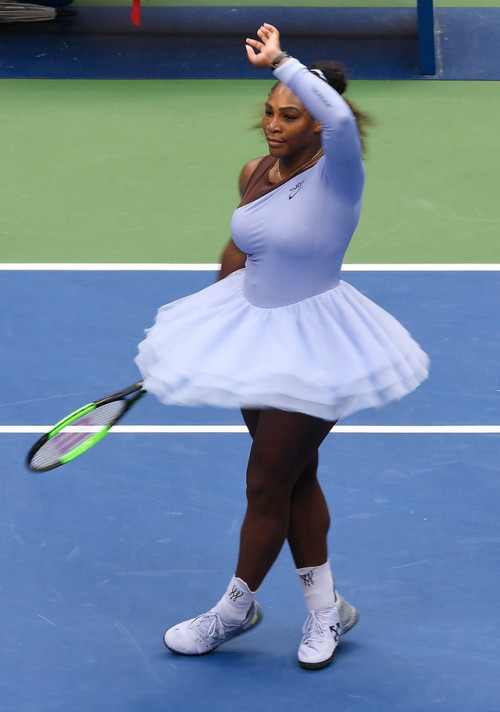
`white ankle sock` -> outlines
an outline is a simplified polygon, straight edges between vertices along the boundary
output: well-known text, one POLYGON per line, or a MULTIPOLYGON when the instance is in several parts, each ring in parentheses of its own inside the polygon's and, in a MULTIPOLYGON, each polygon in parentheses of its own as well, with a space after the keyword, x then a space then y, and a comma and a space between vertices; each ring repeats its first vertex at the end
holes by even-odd
POLYGON ((333 607, 335 603, 334 583, 330 567, 329 560, 321 566, 300 568, 297 572, 302 582, 305 600, 308 610, 315 611, 333 607))
POLYGON ((245 618, 256 596, 256 592, 252 592, 244 581, 237 577, 233 576, 224 595, 214 607, 214 609, 225 623, 233 623, 242 622, 245 618))

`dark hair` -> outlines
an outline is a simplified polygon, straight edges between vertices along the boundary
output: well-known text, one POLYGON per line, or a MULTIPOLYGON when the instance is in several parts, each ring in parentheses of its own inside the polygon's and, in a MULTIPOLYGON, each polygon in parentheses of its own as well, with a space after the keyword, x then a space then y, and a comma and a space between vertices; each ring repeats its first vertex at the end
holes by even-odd
MULTIPOLYGON (((325 60, 314 62, 308 66, 308 70, 318 69, 324 76, 327 83, 341 95, 346 91, 348 82, 343 65, 338 62, 325 60)), ((366 127, 374 124, 372 117, 361 111, 349 100, 344 97, 344 99, 350 108, 357 122, 360 138, 363 149, 365 148, 366 127)))
POLYGON ((308 66, 309 70, 317 69, 325 76, 327 83, 335 89, 339 94, 343 94, 347 87, 347 80, 345 71, 341 63, 330 61, 317 61, 308 66))

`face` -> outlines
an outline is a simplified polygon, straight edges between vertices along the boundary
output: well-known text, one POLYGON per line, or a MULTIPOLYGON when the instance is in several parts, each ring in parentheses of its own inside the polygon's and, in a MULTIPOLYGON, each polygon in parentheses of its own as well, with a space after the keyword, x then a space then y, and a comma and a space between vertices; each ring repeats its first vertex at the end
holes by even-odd
POLYGON ((283 84, 278 84, 274 89, 266 102, 262 125, 271 155, 288 160, 300 160, 309 158, 311 151, 317 150, 320 140, 321 125, 310 115, 296 95, 283 84))

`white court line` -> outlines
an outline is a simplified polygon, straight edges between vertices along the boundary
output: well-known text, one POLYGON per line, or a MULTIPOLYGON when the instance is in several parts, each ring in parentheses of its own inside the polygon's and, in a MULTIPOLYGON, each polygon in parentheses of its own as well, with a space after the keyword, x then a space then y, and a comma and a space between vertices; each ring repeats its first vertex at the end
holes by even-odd
MULTIPOLYGON (((93 263, 0 263, 0 271, 218 271, 221 264, 213 263, 93 263)), ((500 271, 500 263, 432 263, 364 264, 343 264, 342 272, 357 271, 488 271, 500 271)))
MULTIPOLYGON (((338 425, 331 430, 332 434, 458 434, 462 435, 473 434, 500 434, 500 425, 360 425, 338 425)), ((224 433, 229 434, 248 433, 247 428, 243 425, 115 425, 109 433, 126 434, 216 434, 224 433)), ((45 434, 52 426, 45 425, 2 425, 0 429, 0 434, 45 434)), ((67 432, 96 432, 99 428, 71 426, 67 428, 67 432)))
POLYGON ((220 269, 220 264, 202 263, 88 263, 4 263, 0 265, 0 271, 216 271, 220 269))

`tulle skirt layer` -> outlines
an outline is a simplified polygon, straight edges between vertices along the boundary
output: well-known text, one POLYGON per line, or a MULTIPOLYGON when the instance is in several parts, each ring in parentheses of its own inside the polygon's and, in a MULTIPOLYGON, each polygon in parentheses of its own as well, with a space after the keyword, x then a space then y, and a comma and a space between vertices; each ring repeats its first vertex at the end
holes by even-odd
POLYGON ((341 281, 336 288, 290 305, 271 308, 255 307, 245 298, 243 292, 244 269, 201 291, 166 305, 159 310, 155 323, 140 346, 136 361, 144 380, 145 388, 165 403, 189 406, 209 405, 230 408, 274 408, 305 413, 332 421, 364 408, 381 406, 413 391, 428 375, 429 358, 397 320, 346 282, 341 281))

